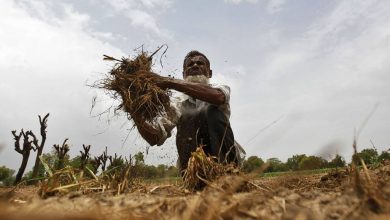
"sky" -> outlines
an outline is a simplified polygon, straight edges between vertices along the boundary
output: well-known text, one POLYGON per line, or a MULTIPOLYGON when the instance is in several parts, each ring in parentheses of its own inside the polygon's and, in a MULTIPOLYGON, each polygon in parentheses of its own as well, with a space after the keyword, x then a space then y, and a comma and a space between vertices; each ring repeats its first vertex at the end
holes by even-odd
MULTIPOLYGON (((118 153, 126 156, 140 151, 146 153, 146 163, 172 165, 176 163, 177 155, 174 137, 170 138, 162 147, 150 147, 132 127, 132 123, 123 116, 106 115, 95 117, 114 103, 105 93, 89 86, 103 77, 113 64, 102 60, 103 54, 119 57, 136 55, 135 49, 143 45, 144 50, 153 51, 161 45, 167 44, 169 48, 162 60, 163 67, 156 60, 155 71, 165 76, 170 75, 181 78, 183 57, 191 50, 196 49, 207 55, 210 60, 213 71, 212 83, 225 84, 231 86, 231 123, 236 140, 244 147, 248 156, 255 155, 265 159, 278 156, 282 161, 295 154, 317 155, 328 159, 338 153, 348 160, 351 156, 354 133, 358 133, 358 150, 374 146, 380 151, 387 150, 390 144, 390 94, 388 84, 390 80, 390 2, 377 0, 334 0, 324 1, 300 0, 296 1, 276 0, 200 0, 196 1, 180 0, 1 0, 0 7, 0 163, 17 170, 22 157, 13 150, 14 144, 11 130, 32 130, 40 140, 38 115, 44 115, 49 112, 47 141, 44 152, 50 152, 53 145, 62 143, 65 138, 69 138, 71 157, 76 156, 84 143, 91 146, 91 154, 97 156, 107 146, 110 154, 118 153), (97 101, 95 107, 90 111, 95 96, 97 101)), ((31 157, 28 166, 31 167, 35 158, 31 157)))

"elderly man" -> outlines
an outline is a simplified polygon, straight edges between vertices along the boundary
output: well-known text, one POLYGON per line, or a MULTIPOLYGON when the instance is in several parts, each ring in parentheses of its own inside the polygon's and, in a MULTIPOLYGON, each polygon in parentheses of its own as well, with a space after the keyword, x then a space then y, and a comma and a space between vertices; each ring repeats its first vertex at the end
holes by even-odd
POLYGON ((232 162, 239 163, 239 148, 234 140, 234 136, 229 122, 230 112, 230 107, 229 103, 230 95, 230 88, 225 85, 213 85, 209 84, 209 80, 212 76, 212 72, 208 58, 203 54, 197 51, 191 51, 186 55, 183 65, 183 76, 184 80, 172 79, 164 77, 158 85, 160 87, 164 89, 172 89, 184 93, 182 97, 176 99, 171 102, 171 111, 166 113, 166 117, 159 118, 154 125, 146 122, 138 115, 134 115, 133 118, 142 137, 151 145, 162 145, 171 134, 172 128, 177 127, 176 145, 179 156, 179 163, 181 172, 185 169, 192 152, 201 144, 206 154, 214 156, 222 163, 228 163, 232 162))

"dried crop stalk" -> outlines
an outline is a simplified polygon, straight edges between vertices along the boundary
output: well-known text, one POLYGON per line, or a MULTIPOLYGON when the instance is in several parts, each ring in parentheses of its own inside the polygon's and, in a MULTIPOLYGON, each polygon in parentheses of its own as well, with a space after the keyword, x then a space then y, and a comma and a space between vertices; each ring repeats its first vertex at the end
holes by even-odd
POLYGON ((168 111, 170 99, 170 93, 168 90, 164 90, 157 86, 157 83, 162 80, 162 77, 152 71, 152 56, 163 47, 160 48, 150 56, 145 52, 141 52, 138 56, 133 59, 126 58, 118 59, 105 55, 104 56, 104 60, 115 61, 115 65, 106 78, 101 81, 97 86, 98 88, 102 88, 108 91, 112 98, 116 100, 120 99, 120 103, 116 110, 121 109, 125 112, 130 120, 136 114, 141 115, 144 120, 151 122, 158 116, 163 114, 168 111))
POLYGON ((229 164, 225 165, 217 162, 217 158, 211 156, 207 156, 203 150, 203 146, 201 145, 192 153, 188 163, 187 169, 185 170, 183 178, 185 188, 193 190, 196 189, 200 189, 207 185, 208 185, 219 177, 229 174, 235 174, 239 173, 238 169, 236 168, 234 164, 229 164))

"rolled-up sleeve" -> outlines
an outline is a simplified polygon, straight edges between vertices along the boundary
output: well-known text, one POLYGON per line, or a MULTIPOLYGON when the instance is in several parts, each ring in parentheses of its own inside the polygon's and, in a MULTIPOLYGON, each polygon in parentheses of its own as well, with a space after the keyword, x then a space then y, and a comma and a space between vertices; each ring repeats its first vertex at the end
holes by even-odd
POLYGON ((225 97, 224 104, 229 104, 230 100, 230 87, 226 85, 212 85, 212 87, 217 89, 221 91, 224 95, 225 97))
POLYGON ((161 146, 165 141, 167 138, 171 137, 171 133, 174 128, 174 126, 175 128, 180 117, 179 103, 179 99, 174 98, 171 102, 170 109, 166 113, 164 116, 157 118, 156 123, 157 128, 159 131, 159 138, 157 144, 157 146, 161 146))

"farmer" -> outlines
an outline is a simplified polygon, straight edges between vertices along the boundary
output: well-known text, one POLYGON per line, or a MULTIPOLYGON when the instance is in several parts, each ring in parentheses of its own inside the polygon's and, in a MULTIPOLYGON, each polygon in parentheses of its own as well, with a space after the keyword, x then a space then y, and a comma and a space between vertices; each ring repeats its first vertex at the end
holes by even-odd
POLYGON ((197 51, 191 51, 186 55, 183 65, 183 76, 184 80, 172 79, 164 76, 158 84, 159 87, 165 89, 172 89, 183 93, 183 96, 171 101, 171 110, 163 117, 157 119, 155 124, 148 123, 143 119, 141 115, 132 115, 140 134, 150 145, 162 145, 171 134, 172 128, 177 127, 176 143, 179 156, 178 160, 181 171, 185 170, 192 151, 195 151, 198 146, 202 145, 204 150, 207 155, 215 156, 220 163, 240 162, 240 152, 243 152, 242 148, 235 142, 233 132, 231 128, 229 120, 230 116, 230 88, 225 85, 213 85, 209 84, 209 80, 212 76, 212 72, 208 58, 203 54, 197 51))

